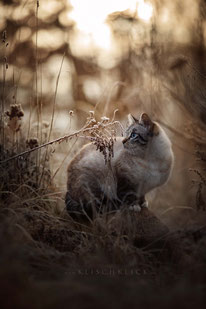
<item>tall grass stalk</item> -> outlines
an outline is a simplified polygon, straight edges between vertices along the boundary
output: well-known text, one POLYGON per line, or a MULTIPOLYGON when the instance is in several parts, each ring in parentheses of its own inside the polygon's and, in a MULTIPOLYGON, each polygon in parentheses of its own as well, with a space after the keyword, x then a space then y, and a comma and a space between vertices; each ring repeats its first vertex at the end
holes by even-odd
MULTIPOLYGON (((50 140, 53 127, 55 111, 56 105, 56 101, 58 89, 59 81, 61 73, 64 60, 65 56, 65 54, 64 52, 62 59, 59 70, 57 77, 55 89, 54 98, 53 102, 52 111, 51 122, 48 135, 48 143, 50 140)), ((42 180, 44 176, 46 160, 47 160, 48 152, 48 148, 46 148, 45 156, 44 158, 43 167, 41 175, 39 182, 39 185, 41 185, 42 180)))
POLYGON ((58 89, 59 81, 61 73, 64 60, 65 56, 65 53, 64 53, 62 58, 59 70, 57 77, 55 89, 54 98, 53 102, 52 111, 51 121, 48 137, 48 141, 50 140, 53 127, 54 119, 55 110, 56 106, 56 101, 58 89))
MULTIPOLYGON (((36 23, 35 27, 36 32, 35 39, 35 92, 36 100, 37 118, 37 130, 36 135, 37 133, 37 139, 39 140, 40 119, 40 117, 39 101, 38 88, 38 27, 39 29, 38 14, 39 10, 40 2, 41 1, 37 0, 36 3, 35 19, 36 23)), ((40 162, 40 152, 37 151, 36 154, 36 166, 39 166, 40 162)), ((36 184, 38 184, 39 175, 38 173, 38 169, 36 169, 36 184)))
POLYGON ((5 96, 6 78, 6 74, 8 67, 7 54, 6 49, 8 45, 7 39, 7 35, 6 31, 3 31, 1 40, 3 44, 2 67, 2 87, 1 106, 1 122, 0 126, 1 130, 1 143, 4 148, 5 138, 4 122, 5 104, 5 96))

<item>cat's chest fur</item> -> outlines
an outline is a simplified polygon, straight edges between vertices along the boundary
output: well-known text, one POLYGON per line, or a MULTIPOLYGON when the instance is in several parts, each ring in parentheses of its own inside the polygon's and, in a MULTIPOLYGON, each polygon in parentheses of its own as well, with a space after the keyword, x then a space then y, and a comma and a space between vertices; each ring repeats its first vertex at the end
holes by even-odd
POLYGON ((113 167, 116 177, 117 183, 121 182, 121 186, 128 184, 132 189, 136 191, 139 196, 144 195, 151 190, 159 186, 164 183, 167 179, 170 171, 170 162, 167 162, 166 157, 164 161, 159 158, 152 157, 151 152, 144 158, 140 158, 133 155, 121 148, 121 145, 119 145, 120 149, 121 149, 114 159, 113 163, 113 167))

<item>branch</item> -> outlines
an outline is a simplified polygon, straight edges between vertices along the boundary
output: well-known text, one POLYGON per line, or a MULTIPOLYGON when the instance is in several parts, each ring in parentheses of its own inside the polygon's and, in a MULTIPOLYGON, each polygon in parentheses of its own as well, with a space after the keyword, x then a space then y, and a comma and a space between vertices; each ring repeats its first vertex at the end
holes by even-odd
MULTIPOLYGON (((85 126, 79 130, 73 133, 65 135, 65 136, 57 138, 57 139, 50 141, 38 146, 23 152, 19 154, 13 156, 5 160, 1 161, 0 160, 0 164, 3 164, 15 159, 26 155, 30 153, 40 149, 46 147, 55 143, 60 143, 66 140, 70 139, 74 137, 78 137, 80 135, 78 134, 87 133, 94 131, 98 128, 102 128, 109 127, 117 125, 121 127, 122 130, 122 126, 120 122, 118 121, 114 121, 106 124, 105 124, 102 122, 100 122, 91 127, 86 127, 85 129, 85 126)), ((94 140, 91 136, 91 141, 94 140)), ((85 136, 85 138, 89 138, 87 137, 85 136)))

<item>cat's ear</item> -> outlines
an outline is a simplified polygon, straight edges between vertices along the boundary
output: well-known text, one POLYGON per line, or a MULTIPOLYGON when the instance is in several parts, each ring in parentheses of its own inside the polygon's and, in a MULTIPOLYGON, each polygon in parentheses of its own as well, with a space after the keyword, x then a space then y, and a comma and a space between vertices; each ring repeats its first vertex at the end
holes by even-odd
POLYGON ((138 119, 136 119, 133 115, 129 114, 128 117, 128 124, 129 126, 139 122, 138 119))
POLYGON ((153 135, 157 135, 159 134, 158 125, 157 127, 156 123, 152 122, 152 121, 149 116, 145 113, 141 114, 140 118, 139 123, 146 127, 151 134, 153 135))
POLYGON ((143 126, 150 128, 148 127, 152 128, 153 124, 153 123, 149 116, 145 113, 144 113, 142 114, 141 115, 139 121, 140 124, 145 125, 143 126))

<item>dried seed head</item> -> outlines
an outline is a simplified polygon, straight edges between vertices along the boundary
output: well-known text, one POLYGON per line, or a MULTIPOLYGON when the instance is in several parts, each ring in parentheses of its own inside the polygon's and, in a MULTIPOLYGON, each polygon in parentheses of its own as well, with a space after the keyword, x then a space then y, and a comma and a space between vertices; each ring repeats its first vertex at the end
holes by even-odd
POLYGON ((87 118, 86 125, 84 125, 88 128, 92 128, 97 122, 95 118, 93 117, 91 113, 90 112, 90 116, 87 118))
POLYGON ((38 139, 36 138, 29 138, 31 139, 27 139, 26 142, 27 147, 29 147, 30 149, 34 149, 32 148, 38 147, 39 143, 38 145, 38 139))
POLYGON ((108 117, 104 116, 102 118, 101 116, 101 121, 105 123, 105 122, 109 122, 110 119, 108 117))
POLYGON ((18 117, 16 118, 21 119, 24 115, 23 108, 22 110, 21 104, 17 105, 18 104, 12 104, 14 105, 10 105, 10 111, 6 111, 6 115, 8 116, 11 121, 13 119, 11 118, 18 117))
POLYGON ((20 103, 19 105, 13 104, 15 105, 10 105, 10 111, 6 111, 5 114, 9 117, 8 124, 7 124, 10 129, 14 132, 18 132, 20 129, 22 123, 22 119, 21 119, 24 115, 24 113, 22 109, 20 103))
POLYGON ((89 111, 89 114, 92 119, 94 116, 94 111, 89 111))

